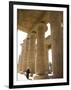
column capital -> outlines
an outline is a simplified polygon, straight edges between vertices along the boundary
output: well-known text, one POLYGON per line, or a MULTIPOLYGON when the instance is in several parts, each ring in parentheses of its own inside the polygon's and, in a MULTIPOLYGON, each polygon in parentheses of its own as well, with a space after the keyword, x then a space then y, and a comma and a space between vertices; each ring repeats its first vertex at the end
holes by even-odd
POLYGON ((45 33, 47 30, 47 26, 45 22, 43 21, 42 21, 36 25, 36 32, 39 30, 43 30, 45 33))

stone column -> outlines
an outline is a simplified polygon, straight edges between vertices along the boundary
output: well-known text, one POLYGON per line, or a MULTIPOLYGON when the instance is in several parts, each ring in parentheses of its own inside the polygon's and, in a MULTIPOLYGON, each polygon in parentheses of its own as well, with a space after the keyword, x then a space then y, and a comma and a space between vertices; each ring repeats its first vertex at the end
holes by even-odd
POLYGON ((29 38, 29 46, 28 55, 27 59, 28 57, 27 62, 27 68, 29 68, 31 73, 31 74, 35 73, 35 44, 36 36, 36 32, 34 31, 32 31, 29 36, 30 40, 29 38))
POLYGON ((24 50, 23 52, 24 46, 24 41, 21 45, 22 50, 20 55, 19 56, 19 61, 18 65, 19 73, 23 73, 23 62, 22 64, 23 60, 23 54, 24 50))
POLYGON ((51 30, 52 44, 52 60, 53 64, 52 62, 53 72, 53 78, 62 78, 63 76, 63 29, 61 27, 60 17, 61 19, 60 14, 59 12, 52 12, 50 16, 51 30))
POLYGON ((48 73, 49 66, 48 63, 49 65, 48 60, 48 44, 46 43, 48 43, 46 39, 45 40, 45 52, 44 50, 45 56, 45 70, 47 75, 48 73))
POLYGON ((24 73, 27 69, 27 60, 28 54, 29 42, 29 38, 28 38, 24 40, 24 47, 23 52, 24 50, 23 55, 23 62, 22 60, 23 71, 24 73))
POLYGON ((29 42, 29 38, 25 38, 27 39, 23 40, 23 43, 21 44, 22 48, 21 55, 19 57, 19 64, 20 68, 19 66, 21 73, 22 73, 26 71, 27 67, 27 58, 28 48, 29 42))
POLYGON ((45 42, 44 44, 45 40, 45 36, 44 38, 45 34, 45 30, 46 32, 47 28, 46 24, 45 24, 42 22, 38 24, 36 28, 37 36, 37 58, 35 62, 35 72, 36 76, 35 74, 34 79, 46 79, 48 77, 46 73, 45 64, 45 42))
POLYGON ((22 61, 21 56, 20 54, 19 59, 18 66, 17 67, 18 73, 21 73, 22 71, 22 61))

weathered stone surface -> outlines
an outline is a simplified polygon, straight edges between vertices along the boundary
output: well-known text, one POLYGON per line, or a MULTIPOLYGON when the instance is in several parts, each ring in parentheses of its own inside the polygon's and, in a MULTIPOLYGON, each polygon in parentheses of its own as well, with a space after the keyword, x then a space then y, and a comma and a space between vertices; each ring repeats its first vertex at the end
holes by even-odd
POLYGON ((36 12, 35 11, 26 11, 25 9, 25 16, 24 13, 22 11, 19 13, 18 14, 19 18, 17 19, 19 19, 18 24, 18 28, 22 27, 21 30, 29 33, 29 40, 26 40, 22 46, 22 51, 20 57, 20 61, 18 65, 19 68, 18 71, 24 71, 28 68, 30 68, 31 72, 31 73, 35 73, 37 75, 33 78, 36 79, 45 79, 49 78, 48 75, 48 50, 50 45, 52 49, 52 63, 53 75, 54 73, 53 77, 49 77, 52 78, 62 78, 63 76, 63 27, 61 26, 63 23, 63 12, 53 11, 46 11, 48 12, 44 11, 45 12, 41 11, 39 13, 38 9, 36 12), (46 24, 49 22, 51 26, 51 35, 45 39, 44 34, 45 36, 45 32, 47 29, 46 24), (35 40, 37 39, 37 44, 35 44, 35 40), (43 20, 43 22, 42 23, 38 23, 41 21, 43 20), (33 30, 37 30, 36 31, 36 34, 35 31, 31 31, 33 30), (30 15, 31 17, 27 16, 30 15), (37 14, 35 16, 35 13, 37 14), (35 12, 34 14, 33 12, 34 12, 35 12), (40 17, 41 16, 43 17, 40 17))
POLYGON ((35 43, 36 37, 36 33, 32 31, 30 34, 29 41, 29 48, 28 53, 28 57, 27 61, 28 59, 27 64, 27 68, 29 68, 32 74, 35 73, 35 43))
POLYGON ((54 76, 52 77, 57 78, 62 78, 63 76, 63 31, 61 25, 60 18, 60 14, 57 12, 55 12, 50 15, 51 20, 50 18, 51 27, 51 31, 52 45, 52 60, 53 64, 52 62, 53 69, 53 72, 54 76))

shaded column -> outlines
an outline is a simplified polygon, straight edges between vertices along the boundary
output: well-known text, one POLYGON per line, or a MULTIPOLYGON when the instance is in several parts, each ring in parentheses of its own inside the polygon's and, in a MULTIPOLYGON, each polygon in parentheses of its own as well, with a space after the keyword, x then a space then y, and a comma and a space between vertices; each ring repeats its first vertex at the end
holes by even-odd
POLYGON ((28 55, 27 59, 28 57, 27 62, 27 68, 29 68, 31 73, 31 74, 35 73, 35 44, 36 36, 36 32, 34 31, 32 31, 29 36, 30 40, 29 38, 29 46, 28 55))
POLYGON ((62 78, 63 76, 63 29, 61 27, 61 20, 60 22, 61 18, 60 13, 58 12, 52 12, 50 16, 51 30, 52 44, 52 60, 53 64, 52 62, 53 72, 53 78, 62 78))
POLYGON ((37 58, 35 62, 35 72, 36 76, 35 74, 34 79, 44 79, 48 77, 46 73, 45 62, 45 39, 44 35, 45 37, 45 32, 47 29, 47 27, 45 23, 42 22, 38 24, 36 28, 37 36, 37 58))
POLYGON ((44 58, 45 56, 45 64, 44 62, 45 66, 45 71, 47 75, 48 73, 49 66, 48 63, 49 65, 48 60, 48 47, 46 39, 45 40, 45 49, 44 54, 45 52, 44 56, 45 54, 44 58))

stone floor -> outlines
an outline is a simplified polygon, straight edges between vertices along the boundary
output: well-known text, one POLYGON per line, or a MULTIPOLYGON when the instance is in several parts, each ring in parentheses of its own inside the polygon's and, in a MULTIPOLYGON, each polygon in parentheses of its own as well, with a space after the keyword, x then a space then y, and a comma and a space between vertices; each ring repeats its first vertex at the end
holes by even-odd
MULTIPOLYGON (((18 80, 23 81, 24 80, 28 80, 26 77, 25 73, 22 74, 18 73, 18 80)), ((32 75, 34 76, 29 76, 29 80, 34 80, 34 78, 36 74, 32 75)), ((52 77, 53 73, 51 74, 49 74, 49 78, 47 79, 50 79, 52 77)))
MULTIPOLYGON (((18 73, 18 80, 21 80, 19 81, 24 80, 28 80, 28 79, 27 79, 25 74, 22 74, 18 73)), ((30 75, 29 80, 34 80, 33 79, 33 76, 32 78, 30 75)))

